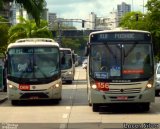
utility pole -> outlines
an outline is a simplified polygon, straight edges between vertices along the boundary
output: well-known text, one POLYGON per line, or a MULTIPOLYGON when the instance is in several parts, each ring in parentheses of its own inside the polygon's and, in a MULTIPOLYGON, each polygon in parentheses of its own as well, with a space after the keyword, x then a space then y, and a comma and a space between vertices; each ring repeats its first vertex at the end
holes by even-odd
POLYGON ((134 9, 133 0, 132 1, 132 11, 134 11, 134 9))
POLYGON ((143 1, 143 15, 144 13, 144 0, 143 1))
POLYGON ((62 41, 61 28, 61 21, 60 20, 57 22, 58 26, 58 42, 60 46, 62 45, 62 41))

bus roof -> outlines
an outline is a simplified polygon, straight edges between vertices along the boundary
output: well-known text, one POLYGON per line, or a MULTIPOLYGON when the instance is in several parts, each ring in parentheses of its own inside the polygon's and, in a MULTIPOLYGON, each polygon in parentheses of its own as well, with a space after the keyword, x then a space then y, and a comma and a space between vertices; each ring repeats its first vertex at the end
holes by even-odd
POLYGON ((105 33, 111 33, 114 32, 112 33, 117 32, 134 32, 147 33, 151 33, 149 31, 137 30, 123 30, 117 29, 119 30, 114 29, 116 30, 107 30, 97 31, 90 33, 90 35, 94 34, 105 33))
POLYGON ((52 39, 46 38, 27 38, 25 39, 20 39, 15 42, 8 45, 8 48, 17 47, 23 47, 26 46, 24 47, 35 46, 55 46, 59 47, 59 44, 52 39))
POLYGON ((60 48, 60 50, 68 50, 72 51, 71 48, 60 48))

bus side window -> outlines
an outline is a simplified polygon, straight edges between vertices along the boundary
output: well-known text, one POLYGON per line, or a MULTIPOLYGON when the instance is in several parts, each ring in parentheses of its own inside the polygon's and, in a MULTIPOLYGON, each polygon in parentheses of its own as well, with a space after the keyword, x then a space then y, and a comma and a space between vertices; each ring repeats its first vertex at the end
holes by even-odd
POLYGON ((65 60, 65 55, 64 52, 61 58, 61 64, 64 65, 66 61, 65 60))
POLYGON ((144 62, 145 60, 145 64, 150 64, 150 58, 148 54, 147 57, 146 55, 144 62))

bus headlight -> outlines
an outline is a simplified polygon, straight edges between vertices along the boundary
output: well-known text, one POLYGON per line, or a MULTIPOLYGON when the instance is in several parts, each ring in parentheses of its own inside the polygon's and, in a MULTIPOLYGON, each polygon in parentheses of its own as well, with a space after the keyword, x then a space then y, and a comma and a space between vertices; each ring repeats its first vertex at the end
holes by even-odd
POLYGON ((56 85, 55 83, 55 88, 57 88, 61 86, 57 83, 56 85))
POLYGON ((145 86, 148 88, 152 88, 152 84, 149 83, 145 86))
POLYGON ((59 82, 58 84, 57 82, 56 84, 50 87, 49 89, 53 89, 61 87, 60 86, 59 82))
POLYGON ((153 79, 150 79, 147 84, 146 87, 148 89, 152 88, 153 86, 153 79))
POLYGON ((71 70, 68 74, 72 74, 71 70))
POLYGON ((96 84, 93 84, 91 85, 92 89, 97 89, 97 88, 96 84))
POLYGON ((16 90, 19 89, 15 86, 11 84, 8 84, 9 89, 13 89, 16 90))

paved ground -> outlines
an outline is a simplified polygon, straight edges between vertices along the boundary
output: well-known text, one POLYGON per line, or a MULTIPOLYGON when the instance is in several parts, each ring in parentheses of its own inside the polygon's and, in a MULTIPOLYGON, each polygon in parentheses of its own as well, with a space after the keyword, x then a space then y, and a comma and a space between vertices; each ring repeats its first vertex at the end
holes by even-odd
POLYGON ((7 100, 7 92, 0 92, 0 103, 5 102, 3 101, 7 100))

